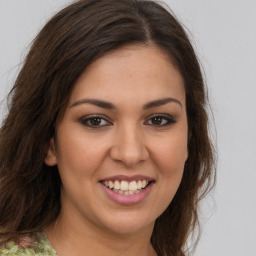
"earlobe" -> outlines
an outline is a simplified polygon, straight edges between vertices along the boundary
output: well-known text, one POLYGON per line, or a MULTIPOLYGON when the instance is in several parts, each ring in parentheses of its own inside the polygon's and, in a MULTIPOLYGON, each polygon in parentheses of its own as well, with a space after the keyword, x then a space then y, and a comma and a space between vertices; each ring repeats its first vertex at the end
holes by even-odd
POLYGON ((54 139, 55 138, 51 138, 50 141, 47 152, 46 156, 44 160, 45 164, 49 166, 55 166, 57 163, 56 153, 54 139))

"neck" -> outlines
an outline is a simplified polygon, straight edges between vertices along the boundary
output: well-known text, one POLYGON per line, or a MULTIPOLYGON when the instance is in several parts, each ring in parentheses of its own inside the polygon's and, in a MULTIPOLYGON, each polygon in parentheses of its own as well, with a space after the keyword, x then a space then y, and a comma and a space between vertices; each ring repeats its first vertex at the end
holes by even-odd
POLYGON ((112 256, 129 256, 133 255, 148 256, 157 256, 150 242, 150 238, 153 230, 154 224, 149 225, 141 230, 131 233, 117 233, 110 230, 104 229, 89 222, 84 222, 83 224, 76 222, 74 217, 71 219, 61 213, 59 218, 52 224, 44 228, 50 242, 56 251, 58 256, 66 256, 70 255, 77 256, 97 255, 112 256))

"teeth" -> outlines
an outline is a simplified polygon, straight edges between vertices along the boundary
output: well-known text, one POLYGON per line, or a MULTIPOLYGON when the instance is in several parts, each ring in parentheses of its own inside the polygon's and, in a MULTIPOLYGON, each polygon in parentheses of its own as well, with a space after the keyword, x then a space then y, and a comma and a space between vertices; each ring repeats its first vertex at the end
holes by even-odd
POLYGON ((124 194, 125 193, 121 190, 119 190, 113 189, 113 191, 120 194, 124 194))
POLYGON ((140 189, 142 188, 142 181, 140 179, 137 184, 137 188, 140 189))
MULTIPOLYGON (((114 185, 112 181, 109 181, 109 185, 107 186, 111 189, 114 188, 114 185)), ((106 186, 108 185, 104 183, 106 186)))
POLYGON ((127 181, 121 181, 120 189, 125 191, 128 190, 129 185, 127 181))
POLYGON ((119 188, 120 190, 120 185, 118 181, 116 180, 115 179, 114 185, 114 189, 118 190, 119 188))
POLYGON ((132 181, 130 182, 122 180, 123 181, 114 180, 116 181, 103 181, 103 184, 111 189, 116 192, 120 194, 130 195, 139 193, 140 191, 141 193, 141 189, 145 188, 148 184, 150 182, 146 180, 132 181))
POLYGON ((134 191, 138 189, 138 187, 136 181, 133 181, 129 183, 129 191, 134 191))

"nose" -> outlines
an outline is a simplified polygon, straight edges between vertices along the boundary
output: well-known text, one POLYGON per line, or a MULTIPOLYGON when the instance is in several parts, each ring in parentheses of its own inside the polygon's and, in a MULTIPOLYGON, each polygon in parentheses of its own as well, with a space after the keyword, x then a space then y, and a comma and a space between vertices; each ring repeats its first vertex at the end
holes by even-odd
POLYGON ((145 144, 145 142, 142 133, 139 128, 135 126, 136 125, 130 126, 127 125, 122 127, 117 128, 117 130, 114 137, 112 146, 110 150, 110 156, 113 161, 124 163, 123 164, 128 167, 132 167, 144 161, 149 157, 149 153, 145 144))

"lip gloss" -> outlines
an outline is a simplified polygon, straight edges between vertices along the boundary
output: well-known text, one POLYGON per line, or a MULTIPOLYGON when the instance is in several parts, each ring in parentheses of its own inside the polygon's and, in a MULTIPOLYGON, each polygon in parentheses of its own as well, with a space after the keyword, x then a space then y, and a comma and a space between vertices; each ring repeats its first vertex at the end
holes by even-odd
POLYGON ((139 192, 140 193, 130 195, 120 194, 119 193, 112 190, 101 183, 100 184, 103 190, 108 197, 109 198, 113 201, 119 204, 124 205, 130 205, 138 203, 145 199, 147 197, 151 190, 153 185, 153 182, 151 182, 151 183, 146 186, 148 187, 146 187, 139 192))

